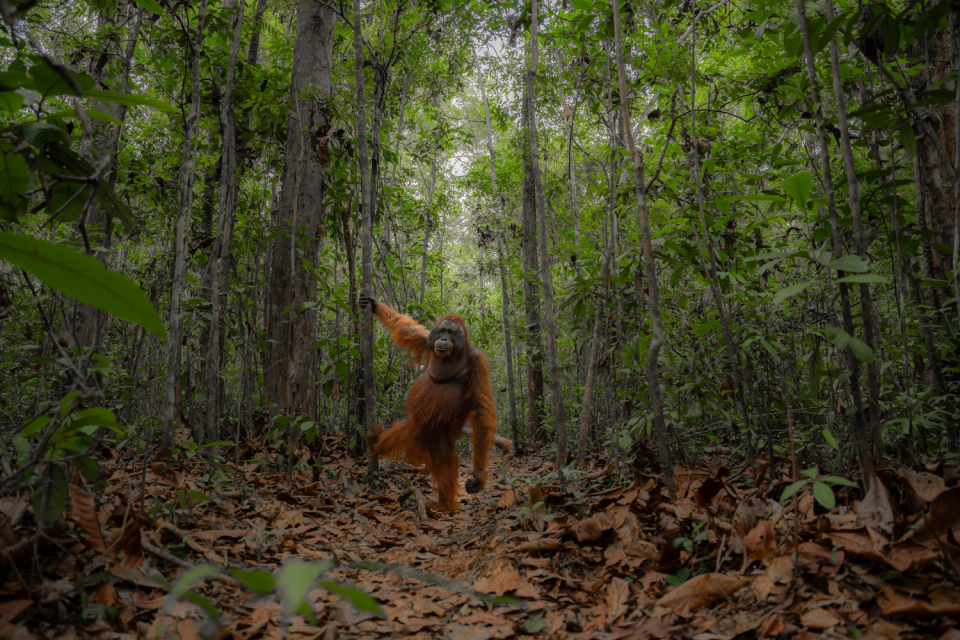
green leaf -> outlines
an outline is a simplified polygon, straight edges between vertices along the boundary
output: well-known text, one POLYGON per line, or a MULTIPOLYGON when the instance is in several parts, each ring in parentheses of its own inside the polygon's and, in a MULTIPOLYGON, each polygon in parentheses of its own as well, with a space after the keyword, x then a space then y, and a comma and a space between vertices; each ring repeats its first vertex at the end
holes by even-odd
POLYGON ((546 623, 541 617, 531 617, 524 620, 524 628, 527 633, 533 634, 541 632, 548 627, 546 623))
POLYGON ((201 501, 201 502, 212 501, 212 498, 205 494, 201 492, 197 491, 190 491, 186 494, 189 499, 201 501))
MULTIPOLYGON (((44 97, 66 95, 79 96, 62 75, 44 60, 30 68, 29 73, 34 81, 34 88, 44 97)), ((85 93, 94 86, 94 81, 91 76, 70 70, 65 71, 70 74, 83 91, 85 93)))
POLYGON ((48 416, 40 416, 32 421, 21 430, 20 435, 26 437, 38 432, 47 426, 52 419, 48 416))
POLYGON ((812 178, 809 173, 803 172, 789 177, 785 179, 782 185, 784 190, 796 203, 801 210, 806 210, 808 201, 812 186, 812 178))
POLYGON ((98 481, 99 473, 99 465, 96 459, 91 456, 81 456, 75 459, 74 458, 74 463, 80 471, 84 478, 92 482, 98 481))
POLYGON ((801 489, 805 485, 809 484, 809 480, 802 480, 793 483, 787 486, 784 490, 781 496, 780 501, 782 503, 801 489))
POLYGON ((15 197, 26 192, 29 184, 29 175, 25 160, 21 154, 8 155, 5 148, 0 147, 0 192, 0 197, 13 204, 15 197))
POLYGON ((836 476, 826 476, 819 479, 821 481, 833 485, 839 485, 851 487, 856 488, 860 486, 857 483, 845 478, 840 477, 836 476))
POLYGON ((851 272, 865 272, 869 270, 869 265, 864 259, 857 255, 853 254, 849 254, 833 260, 829 264, 830 268, 838 271, 851 272))
POLYGON ((848 344, 857 358, 864 363, 872 363, 876 360, 874 354, 871 348, 863 341, 855 337, 851 336, 849 339, 848 344))
MULTIPOLYGON (((85 110, 87 116, 92 120, 96 120, 108 122, 120 126, 124 126, 121 121, 112 115, 100 110, 90 108, 85 110)), ((76 111, 69 109, 47 115, 46 118, 78 118, 76 111)))
POLYGON ((24 235, 5 232, 0 232, 0 257, 33 274, 50 287, 81 302, 141 326, 165 340, 166 334, 165 327, 150 301, 137 284, 122 274, 105 269, 100 261, 66 247, 24 235))
POLYGON ((219 610, 210 600, 190 591, 194 584, 213 575, 220 573, 220 568, 211 564, 201 564, 185 570, 171 588, 171 595, 176 599, 183 597, 193 602, 205 610, 212 619, 219 618, 219 610))
POLYGON ((832 435, 828 428, 824 428, 822 433, 826 442, 837 451, 839 452, 840 450, 839 446, 836 440, 832 435))
POLYGON ((819 470, 815 467, 801 471, 802 474, 807 476, 812 479, 816 479, 819 470))
POLYGON ((340 585, 332 581, 326 580, 319 583, 323 588, 342 597, 349 599, 358 610, 372 613, 382 618, 387 618, 376 599, 360 590, 355 587, 340 585))
POLYGON ((782 289, 776 293, 772 300, 773 304, 779 304, 788 298, 789 298, 800 293, 809 287, 811 283, 808 282, 804 283, 800 283, 786 287, 787 288, 782 289))
POLYGON ((875 274, 860 274, 856 275, 846 276, 837 280, 837 282, 858 283, 889 284, 889 278, 875 274))
POLYGON ((831 487, 822 482, 814 482, 813 487, 813 493, 815 498, 820 505, 826 509, 832 509, 836 503, 835 495, 831 487))
POLYGON ((0 93, 0 110, 10 113, 15 113, 24 105, 24 97, 22 94, 15 91, 4 91, 0 93))
POLYGON ((158 99, 129 94, 125 94, 110 90, 89 89, 84 91, 84 97, 89 97, 94 98, 102 102, 123 104, 129 107, 134 106, 149 106, 163 112, 174 110, 174 107, 168 103, 158 99))
POLYGON ((247 588, 262 594, 267 594, 273 592, 276 587, 276 580, 272 574, 263 570, 244 571, 236 568, 232 568, 229 573, 247 588))
POLYGON ((65 471, 59 465, 51 464, 46 481, 42 486, 33 488, 33 500, 34 514, 42 514, 41 520, 45 525, 57 520, 64 511, 68 501, 67 478, 65 471), (44 497, 47 501, 44 508, 44 497))
POLYGON ((37 147, 42 147, 45 143, 59 144, 68 147, 72 144, 72 139, 71 135, 56 125, 44 122, 39 122, 35 121, 27 123, 23 126, 23 135, 30 143, 37 147))
POLYGON ((281 590, 281 601, 287 614, 300 614, 309 619, 316 619, 309 604, 306 600, 306 595, 318 575, 332 564, 328 563, 305 563, 299 560, 291 560, 285 564, 277 581, 277 585, 281 590))
POLYGON ((148 11, 156 14, 163 15, 163 10, 160 4, 155 0, 134 0, 134 2, 148 11))

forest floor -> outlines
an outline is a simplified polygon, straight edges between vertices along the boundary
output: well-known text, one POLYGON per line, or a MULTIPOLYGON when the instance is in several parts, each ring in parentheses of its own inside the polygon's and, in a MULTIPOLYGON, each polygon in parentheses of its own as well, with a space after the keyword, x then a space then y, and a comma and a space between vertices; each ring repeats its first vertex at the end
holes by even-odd
MULTIPOLYGON (((383 490, 374 496, 358 483, 363 463, 346 455, 339 435, 317 439, 315 465, 288 484, 282 471, 264 462, 240 463, 243 489, 215 490, 203 484, 209 467, 201 462, 149 465, 143 490, 151 517, 140 509, 142 467, 106 454, 101 464, 110 479, 99 501, 82 486, 71 485, 68 514, 11 564, 8 549, 35 530, 29 495, 0 497, 0 638, 128 638, 340 639, 417 638, 688 638, 694 640, 771 637, 904 639, 919 637, 959 640, 960 594, 956 580, 960 566, 960 490, 957 471, 933 464, 925 471, 883 471, 893 506, 882 524, 864 527, 858 490, 837 486, 836 504, 830 511, 818 504, 810 484, 782 504, 777 500, 790 481, 788 462, 774 489, 746 467, 676 468, 677 494, 664 501, 659 478, 612 464, 585 469, 565 488, 540 484, 556 467, 541 455, 494 458, 486 491, 463 497, 463 509, 453 513, 425 513, 421 495, 396 502, 410 482, 429 496, 429 479, 401 465, 385 464, 383 490)), ((252 444, 244 448, 244 457, 268 460, 272 455, 252 444)))

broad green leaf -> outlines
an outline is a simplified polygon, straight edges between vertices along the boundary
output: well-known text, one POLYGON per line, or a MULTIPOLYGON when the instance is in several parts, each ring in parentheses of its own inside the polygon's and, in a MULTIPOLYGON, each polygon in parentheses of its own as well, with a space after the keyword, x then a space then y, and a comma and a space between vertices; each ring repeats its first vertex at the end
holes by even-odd
MULTIPOLYGON (((124 126, 121 121, 112 115, 101 110, 89 108, 85 110, 87 116, 92 120, 96 120, 108 122, 120 126, 124 126)), ((47 115, 48 118, 79 118, 73 109, 69 109, 47 115)))
POLYGON ((355 587, 340 585, 333 581, 325 580, 318 583, 325 589, 342 597, 349 599, 358 610, 372 613, 382 618, 387 618, 376 599, 360 590, 355 587))
POLYGON ((15 113, 24 105, 24 96, 20 93, 13 91, 4 91, 0 93, 0 110, 10 113, 15 113))
POLYGON ((244 571, 236 568, 232 568, 229 573, 246 587, 259 593, 265 594, 273 592, 276 587, 276 580, 272 574, 263 570, 258 570, 244 571))
POLYGON ((796 203, 801 210, 806 210, 808 201, 812 186, 812 178, 808 172, 798 173, 785 179, 782 185, 784 190, 796 203))
POLYGON ((21 154, 8 154, 7 144, 0 147, 0 198, 13 204, 15 197, 26 192, 29 184, 29 175, 25 160, 21 154))
POLYGON ((174 601, 181 597, 185 598, 203 608, 212 619, 219 618, 219 609, 208 599, 190 591, 194 584, 213 575, 220 573, 220 568, 211 564, 201 564, 185 570, 172 586, 171 591, 174 601))
POLYGON ((832 344, 841 348, 846 347, 851 337, 843 330, 836 327, 826 327, 824 330, 824 334, 827 340, 832 344))
MULTIPOLYGON (((61 73, 44 61, 42 61, 30 68, 29 73, 33 79, 34 87, 43 97, 66 95, 75 96, 79 95, 61 73)), ((94 79, 89 75, 66 69, 64 73, 69 73, 83 91, 84 94, 94 86, 94 79)))
POLYGON ((802 474, 807 476, 812 479, 815 479, 819 473, 817 468, 815 467, 801 471, 802 474))
POLYGON ((48 416, 40 416, 32 421, 21 430, 20 435, 26 437, 38 432, 47 426, 52 419, 48 416))
POLYGON ((63 468, 56 464, 51 464, 46 481, 41 486, 33 487, 33 500, 34 514, 42 514, 41 520, 45 524, 51 523, 58 519, 65 509, 68 501, 67 476, 63 468))
POLYGON ((766 201, 780 203, 785 203, 789 201, 785 198, 770 194, 759 194, 735 195, 727 198, 728 201, 733 201, 737 200, 746 201, 766 201))
POLYGON ((163 10, 160 4, 155 0, 134 0, 134 2, 148 11, 156 14, 163 15, 163 10))
POLYGON ((875 361, 875 357, 871 348, 863 341, 855 337, 851 336, 848 343, 855 356, 861 361, 868 364, 875 361))
POLYGON ((775 294, 772 301, 775 304, 779 304, 788 298, 789 298, 800 293, 809 287, 811 283, 808 282, 804 283, 800 283, 786 287, 787 288, 782 289, 775 294))
POLYGON ((853 272, 865 272, 869 270, 869 266, 866 261, 859 256, 854 254, 849 254, 833 260, 829 264, 830 268, 838 271, 853 272))
POLYGON ((527 633, 533 634, 541 632, 548 627, 546 623, 541 617, 531 617, 524 620, 524 628, 527 633))
POLYGON ((832 435, 828 428, 824 428, 822 433, 826 442, 837 451, 839 452, 840 450, 839 446, 836 440, 832 435))
POLYGON ((889 279, 883 276, 876 274, 859 274, 857 275, 846 276, 837 280, 837 282, 858 283, 889 284, 889 279))
POLYGON ((839 485, 851 487, 856 488, 860 486, 857 483, 845 478, 840 477, 836 476, 826 476, 819 479, 819 481, 827 483, 833 485, 839 485))
POLYGON ((129 94, 125 94, 110 90, 89 89, 84 91, 84 97, 89 97, 94 98, 102 102, 123 104, 129 107, 134 106, 149 106, 160 111, 171 111, 175 108, 168 103, 158 99, 129 94))
POLYGON ((815 498, 820 505, 826 509, 831 509, 835 506, 836 502, 835 494, 830 486, 822 482, 813 482, 813 493, 815 498))
POLYGON ((793 495, 798 491, 805 485, 809 484, 809 480, 802 480, 793 483, 787 486, 784 490, 781 496, 780 501, 782 503, 787 499, 793 495))
POLYGON ((284 606, 285 611, 289 614, 297 613, 311 619, 316 619, 306 599, 306 595, 318 575, 330 566, 330 563, 305 563, 299 560, 290 560, 284 566, 277 581, 277 585, 281 591, 280 599, 284 606))
POLYGON ((105 269, 100 261, 69 248, 25 235, 4 232, 0 232, 0 257, 33 274, 50 287, 81 302, 141 326, 165 340, 166 334, 165 327, 150 301, 137 284, 122 274, 105 269))
POLYGON ((27 123, 23 126, 23 135, 30 143, 37 147, 41 147, 47 143, 59 144, 68 147, 72 144, 72 139, 71 135, 56 125, 44 122, 39 122, 35 121, 27 123))

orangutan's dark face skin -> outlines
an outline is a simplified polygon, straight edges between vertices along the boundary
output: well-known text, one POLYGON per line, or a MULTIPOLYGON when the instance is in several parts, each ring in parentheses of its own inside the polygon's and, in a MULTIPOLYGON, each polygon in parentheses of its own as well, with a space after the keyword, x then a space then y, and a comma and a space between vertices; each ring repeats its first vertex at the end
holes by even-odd
POLYGON ((444 320, 436 325, 431 331, 428 337, 428 344, 430 348, 438 358, 445 359, 453 355, 461 353, 465 350, 466 340, 463 330, 458 323, 448 320, 444 320))

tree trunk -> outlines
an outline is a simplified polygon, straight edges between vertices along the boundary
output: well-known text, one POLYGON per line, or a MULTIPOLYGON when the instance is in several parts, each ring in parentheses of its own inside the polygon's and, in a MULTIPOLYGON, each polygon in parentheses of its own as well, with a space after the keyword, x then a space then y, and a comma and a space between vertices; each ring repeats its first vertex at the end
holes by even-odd
POLYGON ((169 320, 171 325, 168 353, 163 414, 164 424, 160 452, 162 458, 173 444, 173 435, 176 425, 176 392, 180 369, 180 351, 183 319, 181 315, 180 299, 185 269, 184 243, 186 230, 185 225, 190 208, 193 177, 193 145, 194 129, 200 113, 200 98, 199 60, 203 39, 203 28, 208 0, 201 0, 197 21, 196 40, 192 47, 190 62, 192 81, 192 103, 185 119, 180 174, 180 188, 175 243, 175 260, 171 291, 169 320))
POLYGON ((665 485, 669 494, 674 494, 674 474, 663 411, 663 403, 660 390, 658 360, 663 341, 663 329, 660 308, 656 266, 652 248, 652 241, 649 223, 644 172, 645 168, 642 150, 635 145, 629 118, 628 96, 623 58, 619 3, 612 1, 621 111, 624 122, 624 132, 633 164, 634 182, 640 224, 651 316, 651 330, 646 367, 646 374, 658 445, 658 450, 665 485))
POLYGON ((227 269, 224 263, 230 259, 232 225, 238 199, 239 181, 237 174, 236 138, 235 129, 235 108, 233 104, 233 94, 236 78, 236 67, 242 32, 245 4, 241 1, 234 6, 236 24, 231 47, 226 83, 222 99, 220 122, 222 129, 222 142, 220 193, 220 213, 216 236, 207 266, 210 273, 211 291, 211 318, 205 355, 204 378, 205 419, 207 443, 219 441, 220 357, 221 290, 225 291, 227 269))
POLYGON ((529 118, 530 153, 537 204, 538 233, 541 258, 541 268, 547 341, 547 351, 551 389, 555 418, 555 427, 557 439, 557 465, 560 484, 564 485, 563 468, 566 464, 566 416, 563 402, 556 341, 557 335, 554 307, 550 253, 548 251, 545 201, 538 148, 534 84, 537 71, 538 45, 538 0, 532 0, 531 9, 531 31, 532 35, 530 64, 526 73, 526 84, 529 118))
POLYGON ((585 465, 591 432, 591 428, 593 387, 597 371, 597 361, 601 340, 601 328, 603 324, 605 304, 610 292, 609 283, 609 274, 610 258, 612 253, 609 232, 606 232, 601 274, 601 278, 606 284, 606 291, 604 297, 597 299, 596 309, 588 356, 584 357, 585 365, 584 387, 581 406, 578 459, 581 466, 585 465))
POLYGON ((264 372, 266 404, 285 405, 298 398, 297 407, 287 406, 288 411, 316 415, 316 394, 312 392, 315 381, 316 356, 310 349, 316 338, 316 311, 303 305, 316 300, 317 281, 312 271, 316 263, 318 241, 304 237, 300 243, 302 257, 312 270, 299 273, 295 242, 298 235, 314 236, 318 226, 326 218, 323 204, 324 160, 314 154, 311 143, 315 132, 329 125, 332 117, 331 98, 331 73, 333 61, 333 33, 337 18, 333 10, 322 4, 308 0, 299 0, 294 46, 288 122, 282 186, 278 211, 278 232, 289 234, 289 246, 280 237, 271 256, 271 268, 264 316, 268 348, 264 372))
MULTIPOLYGON (((364 65, 361 23, 360 0, 353 0, 353 13, 356 87, 356 106, 358 153, 361 187, 361 219, 362 289, 364 295, 372 298, 374 294, 373 271, 373 230, 371 170, 366 135, 366 114, 364 65)), ((362 313, 362 347, 365 418, 364 422, 366 433, 375 434, 382 431, 377 418, 373 314, 369 305, 362 313)), ((368 486, 372 487, 379 469, 378 459, 369 447, 367 451, 368 467, 368 486)), ((379 139, 379 129, 376 133, 379 139)))
MULTIPOLYGON (((522 189, 522 223, 521 242, 523 250, 524 293, 525 313, 525 331, 527 350, 527 387, 528 391, 527 414, 527 431, 534 440, 542 441, 547 440, 541 419, 543 412, 543 359, 541 339, 541 321, 539 307, 539 288, 536 280, 539 269, 539 264, 537 244, 537 219, 536 200, 529 144, 528 139, 521 142, 523 153, 524 175, 522 189)), ((523 121, 523 129, 527 131, 530 114, 529 101, 525 98, 522 105, 523 121)))
POLYGON ((422 314, 425 310, 425 291, 428 255, 430 235, 432 230, 433 214, 433 197, 436 181, 436 172, 437 156, 439 152, 439 133, 434 133, 435 137, 434 152, 431 165, 431 179, 428 189, 428 193, 426 217, 426 223, 424 232, 423 249, 420 278, 420 295, 419 300, 422 314))
MULTIPOLYGON (((838 216, 834 199, 829 150, 826 137, 825 122, 821 106, 821 100, 815 66, 815 58, 811 44, 804 0, 797 0, 797 5, 806 58, 812 100, 815 107, 815 115, 823 169, 822 175, 833 239, 834 258, 838 260, 843 254, 843 246, 838 216)), ((850 384, 856 410, 851 421, 851 429, 858 448, 864 482, 869 491, 875 479, 874 469, 866 426, 863 420, 864 408, 859 377, 859 363, 852 349, 848 346, 845 351, 851 373, 850 384)), ((852 315, 847 283, 838 281, 844 330, 850 337, 854 334, 852 315)), ((844 276, 844 272, 837 270, 837 275, 841 280, 844 276)))

